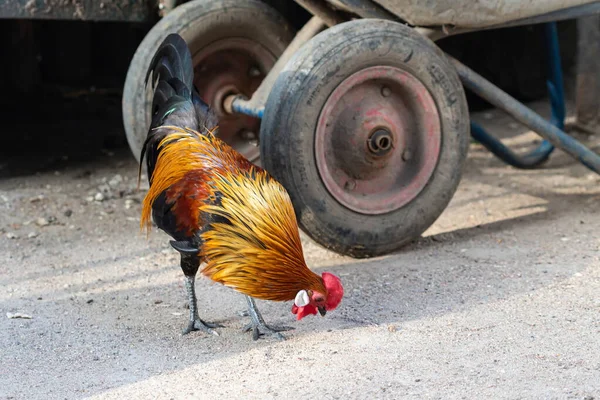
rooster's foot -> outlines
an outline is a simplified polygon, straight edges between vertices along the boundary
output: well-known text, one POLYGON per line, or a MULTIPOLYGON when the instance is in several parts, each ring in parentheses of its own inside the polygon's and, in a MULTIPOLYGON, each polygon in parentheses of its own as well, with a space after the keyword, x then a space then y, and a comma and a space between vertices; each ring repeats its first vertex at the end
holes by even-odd
POLYGON ((251 318, 251 322, 243 328, 244 332, 252 331, 254 340, 256 340, 262 335, 269 335, 274 337, 279 340, 285 340, 285 337, 279 332, 294 329, 291 327, 271 327, 267 325, 257 307, 253 298, 249 296, 245 296, 248 304, 248 314, 251 318))
POLYGON ((286 326, 278 327, 271 327, 263 323, 257 323, 252 322, 248 324, 243 328, 244 332, 252 331, 253 340, 258 340, 259 337, 263 335, 269 335, 274 337, 279 340, 285 340, 285 336, 279 332, 291 330, 295 328, 286 326))
POLYGON ((212 328, 218 328, 224 326, 216 323, 212 323, 206 322, 198 318, 194 320, 189 322, 188 326, 183 330, 183 335, 187 334, 193 331, 200 331, 217 336, 219 336, 218 332, 213 330, 212 328))

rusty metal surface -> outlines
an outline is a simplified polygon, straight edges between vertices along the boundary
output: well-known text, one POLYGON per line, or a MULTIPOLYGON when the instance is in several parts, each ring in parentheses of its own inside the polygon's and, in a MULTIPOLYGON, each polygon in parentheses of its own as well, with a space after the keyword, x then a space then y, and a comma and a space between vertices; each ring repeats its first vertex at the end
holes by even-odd
POLYGON ((23 19, 45 19, 68 20, 111 21, 123 21, 140 22, 150 20, 157 15, 157 0, 10 0, 0 1, 0 18, 23 19))
POLYGON ((502 24, 543 14, 554 12, 568 8, 589 4, 598 3, 598 0, 541 0, 533 1, 511 0, 373 0, 378 4, 412 24, 418 26, 436 26, 447 25, 466 28, 480 28, 502 24))
POLYGON ((394 67, 376 66, 355 73, 342 82, 331 95, 324 106, 319 118, 315 139, 315 152, 317 164, 322 180, 330 193, 342 204, 350 209, 363 214, 382 214, 399 208, 413 200, 427 184, 437 164, 441 143, 441 132, 440 119, 435 102, 425 86, 417 79, 405 71, 394 67))

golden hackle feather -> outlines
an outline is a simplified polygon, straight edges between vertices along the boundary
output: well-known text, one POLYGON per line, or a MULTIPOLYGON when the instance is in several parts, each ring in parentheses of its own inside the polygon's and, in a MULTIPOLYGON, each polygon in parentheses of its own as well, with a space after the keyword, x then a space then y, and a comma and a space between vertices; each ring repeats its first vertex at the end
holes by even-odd
POLYGON ((326 293, 322 278, 310 271, 305 263, 295 215, 290 199, 284 188, 264 171, 251 170, 243 173, 235 173, 228 171, 218 174, 214 181, 214 189, 223 194, 220 205, 203 205, 200 211, 225 217, 230 223, 212 223, 210 229, 201 235, 204 242, 202 255, 207 263, 202 273, 212 279, 243 293, 259 299, 284 301, 294 299, 298 291, 308 289, 326 293))
POLYGON ((140 225, 141 229, 149 229, 151 225, 150 217, 153 203, 160 194, 182 178, 189 172, 196 169, 210 167, 210 163, 205 162, 212 156, 228 154, 220 149, 224 146, 221 141, 216 140, 212 133, 214 129, 203 135, 191 129, 172 126, 162 126, 156 129, 166 129, 170 131, 159 143, 159 153, 151 180, 151 184, 143 202, 142 213, 140 225))

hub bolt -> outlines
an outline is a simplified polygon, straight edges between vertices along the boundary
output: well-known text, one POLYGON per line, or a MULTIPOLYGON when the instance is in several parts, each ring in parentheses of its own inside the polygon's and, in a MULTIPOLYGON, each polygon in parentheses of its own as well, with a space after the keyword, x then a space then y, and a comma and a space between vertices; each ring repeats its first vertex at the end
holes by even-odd
POLYGON ((354 190, 356 186, 356 182, 354 180, 350 179, 344 184, 344 188, 349 191, 350 191, 354 190))
POLYGON ((371 153, 377 156, 382 156, 388 153, 392 149, 393 145, 393 138, 391 134, 387 130, 383 129, 379 129, 372 133, 367 141, 368 148, 371 153))

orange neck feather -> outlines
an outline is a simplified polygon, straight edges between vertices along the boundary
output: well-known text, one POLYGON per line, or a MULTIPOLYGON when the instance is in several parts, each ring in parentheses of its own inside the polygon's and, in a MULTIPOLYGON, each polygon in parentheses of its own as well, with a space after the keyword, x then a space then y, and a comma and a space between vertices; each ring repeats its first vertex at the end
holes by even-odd
POLYGON ((210 229, 201 235, 204 242, 202 255, 207 263, 202 273, 212 279, 243 293, 259 299, 282 301, 293 300, 299 290, 315 290, 327 294, 322 278, 311 271, 305 264, 295 213, 288 195, 284 188, 264 171, 249 171, 236 174, 227 171, 214 180, 215 189, 222 193, 221 205, 203 205, 200 211, 225 217, 230 223, 213 223, 210 229))

